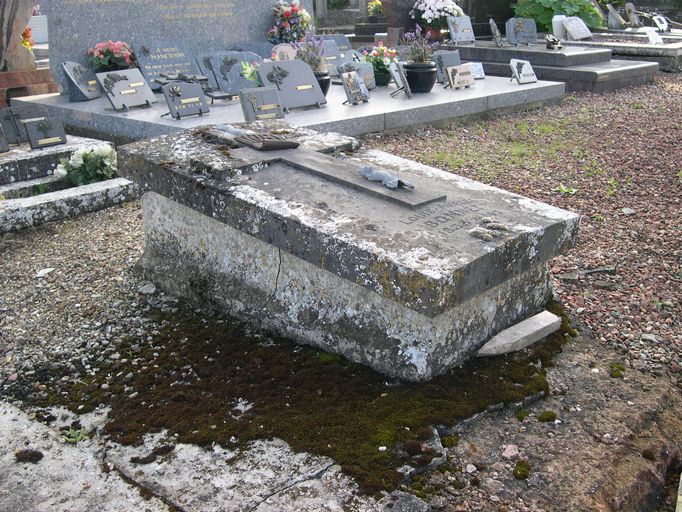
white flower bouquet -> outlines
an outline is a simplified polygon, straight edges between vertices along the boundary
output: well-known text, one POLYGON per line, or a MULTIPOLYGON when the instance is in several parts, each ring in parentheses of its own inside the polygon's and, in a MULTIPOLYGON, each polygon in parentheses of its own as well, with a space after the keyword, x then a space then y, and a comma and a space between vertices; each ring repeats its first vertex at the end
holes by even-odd
POLYGON ((417 0, 410 12, 410 16, 417 21, 420 25, 436 29, 444 29, 447 25, 447 17, 452 16, 460 16, 464 15, 462 8, 453 0, 417 0))
POLYGON ((78 186, 105 180, 110 179, 115 176, 117 169, 117 155, 115 150, 112 145, 106 143, 85 149, 79 149, 74 152, 69 159, 62 159, 60 163, 55 170, 54 175, 60 178, 68 178, 74 185, 78 186))

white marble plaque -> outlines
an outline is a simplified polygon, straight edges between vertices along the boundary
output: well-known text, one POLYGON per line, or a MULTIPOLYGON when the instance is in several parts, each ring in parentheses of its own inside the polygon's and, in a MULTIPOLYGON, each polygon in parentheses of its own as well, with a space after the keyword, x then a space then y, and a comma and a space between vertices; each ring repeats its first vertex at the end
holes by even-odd
POLYGON ((562 21, 566 32, 567 39, 576 41, 591 38, 592 34, 588 27, 582 19, 578 17, 569 17, 562 21))
POLYGON ((537 78, 532 67, 530 62, 525 60, 515 59, 511 59, 510 65, 514 79, 520 84, 534 83, 537 82, 537 78))

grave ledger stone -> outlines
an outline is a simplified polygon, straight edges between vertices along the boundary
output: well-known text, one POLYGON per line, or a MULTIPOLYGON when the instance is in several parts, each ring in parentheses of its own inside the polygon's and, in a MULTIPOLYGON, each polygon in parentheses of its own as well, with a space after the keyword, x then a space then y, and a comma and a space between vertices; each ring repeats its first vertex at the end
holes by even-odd
MULTIPOLYGON (((200 2, 192 2, 185 0, 144 1, 130 0, 51 0, 41 7, 48 16, 50 39, 50 64, 53 75, 58 78, 66 91, 66 84, 61 67, 61 62, 72 61, 86 64, 86 50, 99 42, 111 39, 124 41, 136 47, 143 45, 148 46, 170 40, 183 46, 194 56, 214 51, 226 50, 234 43, 240 43, 246 48, 248 42, 265 41, 266 34, 273 21, 272 14, 273 0, 207 0, 200 2)), ((312 13, 312 0, 302 0, 301 5, 312 13)))
POLYGON ((147 275, 162 288, 237 315, 242 319, 369 366, 392 377, 414 381, 425 381, 473 356, 484 343, 500 331, 541 311, 552 294, 547 261, 574 245, 580 217, 569 212, 378 151, 368 151, 344 159, 321 153, 343 148, 332 134, 288 134, 302 143, 298 149, 261 152, 248 148, 233 149, 227 156, 219 150, 234 137, 216 128, 207 128, 208 137, 185 132, 119 148, 119 172, 149 189, 143 200, 146 246, 141 265, 147 275), (405 185, 392 191, 381 183, 394 178, 405 185), (369 181, 366 172, 386 179, 369 181))

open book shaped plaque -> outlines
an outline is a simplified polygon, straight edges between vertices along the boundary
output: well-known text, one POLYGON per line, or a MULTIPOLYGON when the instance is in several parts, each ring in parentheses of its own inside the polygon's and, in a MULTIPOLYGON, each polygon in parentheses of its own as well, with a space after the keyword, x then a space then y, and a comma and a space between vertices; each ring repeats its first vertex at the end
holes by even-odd
POLYGON ((142 75, 139 69, 129 69, 100 73, 97 74, 97 79, 106 94, 114 109, 118 111, 127 110, 134 107, 149 106, 156 101, 154 94, 142 75))

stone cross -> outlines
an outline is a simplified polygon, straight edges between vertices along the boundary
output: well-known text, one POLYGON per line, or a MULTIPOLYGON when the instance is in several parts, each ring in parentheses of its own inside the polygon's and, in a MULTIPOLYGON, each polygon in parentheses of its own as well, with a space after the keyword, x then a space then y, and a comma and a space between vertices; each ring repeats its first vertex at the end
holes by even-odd
POLYGON ((21 45, 21 35, 28 25, 34 9, 34 0, 3 0, 0 4, 0 71, 32 70, 36 68, 35 60, 33 54, 21 45))

